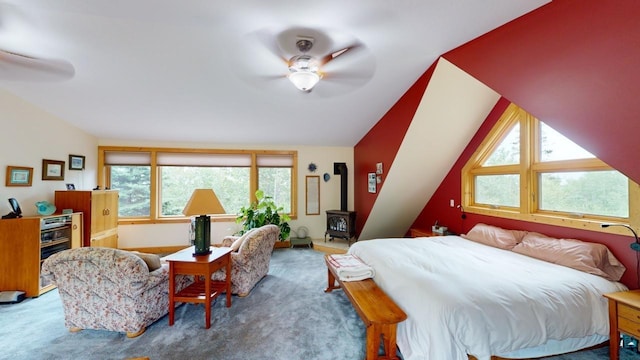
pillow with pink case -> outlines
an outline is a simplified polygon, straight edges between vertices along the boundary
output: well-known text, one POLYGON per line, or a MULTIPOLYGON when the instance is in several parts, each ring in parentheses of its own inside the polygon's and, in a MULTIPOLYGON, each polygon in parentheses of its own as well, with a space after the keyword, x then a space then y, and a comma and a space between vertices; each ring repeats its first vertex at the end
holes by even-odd
POLYGON ((518 244, 526 233, 526 231, 513 230, 509 230, 494 226, 481 223, 477 223, 467 234, 462 235, 463 238, 501 249, 510 250, 518 244))
POLYGON ((586 242, 574 239, 561 239, 553 238, 534 232, 529 232, 524 237, 521 243, 514 247, 512 251, 525 255, 556 264, 565 266, 588 273, 600 276, 612 281, 618 281, 626 269, 604 244, 586 242))

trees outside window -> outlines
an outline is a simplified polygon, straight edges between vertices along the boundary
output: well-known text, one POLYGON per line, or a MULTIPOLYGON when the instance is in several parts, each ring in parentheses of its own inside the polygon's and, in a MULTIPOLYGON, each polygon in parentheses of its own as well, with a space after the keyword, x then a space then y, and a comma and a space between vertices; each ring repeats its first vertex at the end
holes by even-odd
POLYGON ((172 220, 184 218, 182 211, 195 188, 213 188, 227 214, 218 217, 234 219, 242 207, 248 206, 255 198, 255 192, 259 187, 291 216, 295 217, 296 202, 295 193, 297 158, 297 151, 172 149, 156 148, 99 147, 99 179, 104 179, 100 186, 119 190, 119 216, 133 222, 172 220))

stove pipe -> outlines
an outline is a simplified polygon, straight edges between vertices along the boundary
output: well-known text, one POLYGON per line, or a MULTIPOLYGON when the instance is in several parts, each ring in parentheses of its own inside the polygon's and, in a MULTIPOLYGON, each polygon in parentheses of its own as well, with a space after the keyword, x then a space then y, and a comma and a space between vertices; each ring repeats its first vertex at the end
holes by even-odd
POLYGON ((347 194, 348 186, 348 173, 346 163, 334 163, 334 175, 341 175, 340 184, 340 198, 341 202, 340 209, 342 211, 348 211, 347 206, 348 192, 347 194))

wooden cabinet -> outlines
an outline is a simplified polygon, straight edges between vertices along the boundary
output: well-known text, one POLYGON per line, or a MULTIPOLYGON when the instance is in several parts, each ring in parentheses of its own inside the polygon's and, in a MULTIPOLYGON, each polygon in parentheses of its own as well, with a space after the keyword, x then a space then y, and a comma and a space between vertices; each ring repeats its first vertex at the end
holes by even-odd
POLYGON ((8 291, 15 290, 24 291, 26 297, 36 297, 56 287, 40 277, 40 268, 43 261, 48 257, 58 252, 71 248, 79 247, 81 242, 82 214, 76 213, 66 215, 56 215, 40 217, 29 217, 14 219, 6 219, 0 220, 0 291, 8 291))
POLYGON ((118 190, 98 190, 88 191, 70 190, 68 191, 55 191, 55 204, 58 210, 67 209, 71 209, 74 211, 83 212, 84 216, 83 227, 83 246, 106 247, 117 248, 117 243, 118 235, 117 231, 118 221, 118 190))
POLYGON ((615 360, 619 359, 620 337, 621 332, 636 338, 640 338, 640 290, 627 291, 605 294, 604 296, 609 299, 610 342, 610 359, 615 360))

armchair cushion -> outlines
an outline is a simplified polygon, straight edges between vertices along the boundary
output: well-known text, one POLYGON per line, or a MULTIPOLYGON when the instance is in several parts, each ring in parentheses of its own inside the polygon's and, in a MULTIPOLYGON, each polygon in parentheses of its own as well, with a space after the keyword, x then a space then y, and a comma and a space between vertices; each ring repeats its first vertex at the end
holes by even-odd
POLYGON ((145 263, 150 271, 154 271, 160 268, 161 266, 161 262, 160 258, 157 254, 153 254, 143 253, 136 251, 132 251, 132 253, 141 258, 145 263))
MULTIPOLYGON (((249 232, 245 234, 246 238, 240 242, 238 251, 231 253, 231 265, 232 269, 231 280, 232 293, 242 296, 248 295, 252 288, 268 273, 270 260, 274 245, 279 237, 280 231, 277 225, 266 225, 259 228, 253 229, 249 232)), ((212 275, 212 280, 221 281, 225 280, 225 269, 221 269, 212 275)), ((223 240, 223 244, 227 241, 228 237, 223 240)))
POLYGON ((251 229, 246 232, 231 243, 230 248, 234 251, 238 251, 243 242, 254 232, 258 229, 251 229))

